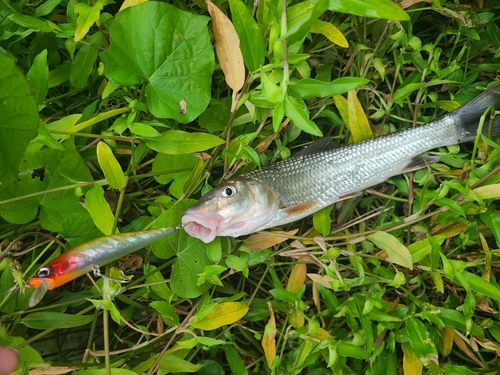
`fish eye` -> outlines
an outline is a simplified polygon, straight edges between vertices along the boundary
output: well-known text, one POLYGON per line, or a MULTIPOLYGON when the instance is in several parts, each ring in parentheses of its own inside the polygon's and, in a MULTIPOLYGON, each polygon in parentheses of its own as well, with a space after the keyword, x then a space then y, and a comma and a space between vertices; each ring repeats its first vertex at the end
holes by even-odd
POLYGON ((233 186, 227 186, 222 189, 222 195, 225 197, 229 197, 233 196, 236 192, 236 188, 233 186))
POLYGON ((45 278, 51 275, 52 271, 51 268, 47 267, 43 267, 39 269, 37 273, 37 277, 41 278, 45 278))

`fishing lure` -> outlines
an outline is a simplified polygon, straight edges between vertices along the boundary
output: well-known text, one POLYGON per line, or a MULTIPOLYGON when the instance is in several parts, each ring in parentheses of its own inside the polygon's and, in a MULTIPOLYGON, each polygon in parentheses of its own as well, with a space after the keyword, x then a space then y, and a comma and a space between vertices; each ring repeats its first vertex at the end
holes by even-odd
POLYGON ((72 280, 89 272, 93 271, 98 274, 100 267, 119 259, 150 244, 155 241, 168 235, 181 228, 181 226, 125 233, 102 237, 90 241, 80 245, 66 252, 39 269, 36 273, 27 283, 27 287, 37 288, 33 294, 30 301, 30 308, 39 303, 47 291, 58 287, 72 280))

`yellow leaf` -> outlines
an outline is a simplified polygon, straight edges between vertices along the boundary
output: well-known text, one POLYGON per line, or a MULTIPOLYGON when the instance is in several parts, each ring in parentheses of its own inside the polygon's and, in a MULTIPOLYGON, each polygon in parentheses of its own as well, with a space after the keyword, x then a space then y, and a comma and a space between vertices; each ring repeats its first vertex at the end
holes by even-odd
POLYGON ((334 95, 333 98, 335 105, 337 108, 344 122, 347 123, 349 122, 348 106, 347 101, 342 95, 334 95))
POLYGON ((268 323, 265 328, 264 334, 261 342, 266 358, 267 363, 270 369, 272 368, 272 364, 276 356, 276 342, 275 338, 276 334, 276 326, 274 314, 271 303, 267 302, 270 313, 270 318, 268 323))
POLYGON ((197 322, 192 323, 192 327, 204 330, 213 330, 222 326, 232 324, 239 320, 247 313, 249 308, 246 304, 239 302, 228 302, 216 305, 214 309, 201 320, 197 322))
POLYGON ((254 251, 266 249, 281 243, 289 239, 288 235, 289 237, 294 235, 298 232, 298 228, 287 232, 283 231, 278 231, 258 233, 250 236, 244 241, 250 250, 254 251))
POLYGON ((296 263, 293 268, 287 283, 286 290, 295 294, 297 293, 300 288, 304 283, 306 278, 307 268, 306 264, 302 263, 296 263))
POLYGON ((221 68, 224 73, 226 82, 233 91, 233 101, 232 110, 234 110, 236 103, 235 93, 243 87, 245 76, 245 70, 240 45, 240 41, 235 29, 230 19, 209 0, 207 0, 207 7, 212 19, 212 24, 214 33, 216 52, 221 68))
POLYGON ((373 138, 373 133, 370 127, 368 120, 358 99, 354 90, 348 91, 348 97, 347 101, 348 105, 348 113, 349 119, 348 126, 350 130, 352 137, 354 143, 358 142, 372 138, 373 138))
POLYGON ((454 332, 452 328, 448 327, 445 327, 443 331, 443 336, 441 352, 443 356, 443 357, 447 357, 451 352, 453 345, 454 332))
POLYGON ((120 165, 114 155, 110 147, 105 143, 101 141, 97 146, 97 156, 98 162, 102 170, 107 181, 111 187, 118 189, 124 188, 126 185, 126 183, 124 175, 120 165))
POLYGON ((477 194, 483 199, 496 199, 500 198, 500 184, 493 184, 489 185, 483 186, 473 189, 473 192, 477 194))
POLYGON ((333 43, 339 46, 344 48, 348 48, 349 44, 347 40, 343 34, 331 23, 318 20, 314 20, 311 27, 310 32, 314 33, 318 33, 323 35, 327 38, 333 43))
POLYGON ((103 3, 99 0, 92 6, 90 6, 83 2, 80 2, 75 5, 75 11, 78 15, 77 20, 77 26, 75 32, 75 42, 82 40, 87 34, 95 22, 99 21, 100 16, 100 12, 103 8, 103 3))
POLYGON ((423 365, 419 358, 415 355, 409 343, 407 342, 402 344, 403 354, 403 371, 404 375, 418 375, 422 374, 423 365))
POLYGON ((321 275, 309 273, 309 274, 306 275, 313 281, 325 287, 325 288, 332 289, 332 287, 330 284, 330 282, 332 282, 336 280, 331 277, 326 275, 321 275))
POLYGON ((129 7, 140 4, 149 0, 125 0, 122 4, 119 10, 120 11, 121 11, 129 7))

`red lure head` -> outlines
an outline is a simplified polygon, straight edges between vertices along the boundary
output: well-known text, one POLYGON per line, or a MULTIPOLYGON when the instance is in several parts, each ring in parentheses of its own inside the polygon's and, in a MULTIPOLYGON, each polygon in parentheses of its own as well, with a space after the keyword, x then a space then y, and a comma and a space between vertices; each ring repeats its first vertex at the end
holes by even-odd
POLYGON ((28 281, 27 286, 30 287, 37 287, 44 281, 48 282, 49 286, 49 290, 56 288, 72 280, 79 275, 75 276, 71 260, 70 262, 69 256, 65 256, 66 254, 63 255, 55 259, 45 266, 40 268, 32 278, 28 281))

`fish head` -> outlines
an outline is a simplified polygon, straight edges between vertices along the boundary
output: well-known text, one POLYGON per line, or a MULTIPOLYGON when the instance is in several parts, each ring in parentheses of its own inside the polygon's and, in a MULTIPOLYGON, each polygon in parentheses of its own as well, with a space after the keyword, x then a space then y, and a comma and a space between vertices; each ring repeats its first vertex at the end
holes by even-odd
POLYGON ((234 237, 251 233, 272 219, 278 211, 280 205, 278 196, 271 187, 257 180, 246 178, 240 178, 224 183, 203 196, 198 203, 185 211, 181 221, 188 234, 207 243, 213 241, 216 236, 230 236, 234 237))

